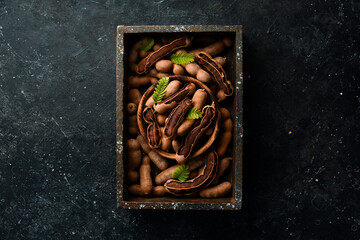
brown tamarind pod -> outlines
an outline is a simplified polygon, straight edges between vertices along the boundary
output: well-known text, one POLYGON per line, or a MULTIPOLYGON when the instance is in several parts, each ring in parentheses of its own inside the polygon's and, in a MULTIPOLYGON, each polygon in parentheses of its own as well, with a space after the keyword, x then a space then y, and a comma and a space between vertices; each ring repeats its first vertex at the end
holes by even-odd
POLYGON ((187 84, 179 91, 175 93, 169 97, 165 99, 160 102, 155 104, 154 107, 155 111, 161 114, 162 114, 171 109, 175 109, 173 108, 180 103, 183 99, 189 95, 194 93, 196 89, 196 85, 192 83, 188 83, 190 84, 187 84))
POLYGON ((130 76, 128 79, 128 81, 129 87, 134 88, 138 88, 146 86, 157 81, 159 81, 155 78, 150 76, 130 76))
POLYGON ((143 118, 145 122, 149 124, 147 130, 147 138, 150 146, 154 148, 158 148, 161 144, 161 133, 160 128, 157 122, 154 111, 150 107, 146 107, 143 112, 143 118))
POLYGON ((225 154, 232 139, 232 135, 233 123, 231 118, 230 113, 226 108, 220 108, 219 111, 221 115, 221 119, 223 123, 222 125, 222 129, 223 131, 220 137, 219 144, 217 148, 217 152, 219 157, 221 157, 225 154))
POLYGON ((181 145, 181 142, 179 140, 175 139, 173 140, 172 141, 172 147, 175 152, 177 152, 181 145))
POLYGON ((229 158, 224 158, 219 161, 219 165, 218 170, 216 174, 216 176, 212 183, 210 184, 213 185, 217 185, 219 181, 220 178, 229 167, 231 163, 232 159, 231 157, 227 157, 229 158))
POLYGON ((190 180, 185 181, 181 181, 172 179, 169 179, 164 185, 165 189, 170 193, 174 195, 187 195, 192 194, 201 190, 207 187, 213 180, 217 171, 218 163, 218 157, 215 151, 213 151, 208 153, 205 157, 205 166, 202 172, 196 177, 190 180))
POLYGON ((131 48, 129 53, 129 57, 128 61, 130 66, 130 69, 134 72, 136 72, 136 68, 138 60, 140 48, 141 44, 147 40, 149 38, 142 38, 142 39, 135 43, 131 48))
POLYGON ((223 90, 226 96, 231 96, 233 93, 233 87, 230 81, 228 81, 227 76, 224 70, 220 64, 219 64, 207 54, 203 52, 202 52, 198 54, 197 54, 195 58, 198 63, 203 66, 206 70, 210 72, 214 79, 218 84, 220 89, 223 90))
POLYGON ((168 44, 165 45, 161 47, 157 50, 151 53, 145 58, 140 61, 136 67, 136 71, 139 75, 140 74, 147 72, 151 67, 154 64, 159 60, 164 57, 168 55, 172 52, 180 48, 186 47, 190 46, 191 42, 191 39, 187 37, 182 37, 177 39, 176 39, 168 44))
MULTIPOLYGON (((140 185, 138 184, 134 184, 130 186, 127 189, 130 194, 134 196, 146 196, 142 190, 140 185)), ((157 197, 163 196, 167 194, 167 192, 164 186, 154 186, 151 191, 150 196, 157 197)))
MULTIPOLYGON (((172 177, 172 173, 181 165, 179 164, 178 164, 164 170, 155 177, 155 182, 157 185, 161 185, 163 184, 172 177)), ((195 158, 191 159, 187 162, 187 164, 189 167, 189 171, 191 171, 195 170, 201 166, 204 165, 204 160, 203 155, 202 155, 195 158)))
POLYGON ((139 170, 140 178, 140 184, 142 192, 146 195, 149 195, 151 192, 153 187, 152 183, 151 172, 150 159, 147 155, 143 156, 142 162, 139 170))
POLYGON ((166 152, 170 152, 169 151, 171 148, 172 144, 172 140, 166 137, 165 136, 163 133, 164 127, 161 127, 162 136, 160 148, 161 149, 166 152))
POLYGON ((187 112, 193 105, 192 100, 186 97, 177 107, 172 110, 165 122, 164 131, 164 136, 169 139, 173 139, 177 132, 177 129, 185 117, 187 112))
POLYGON ((127 176, 129 181, 131 182, 135 182, 138 180, 139 174, 134 170, 140 165, 141 161, 141 154, 140 145, 138 141, 134 139, 129 139, 126 144, 127 150, 127 165, 128 171, 127 176))
POLYGON ((167 159, 166 159, 160 155, 150 147, 142 135, 138 135, 138 136, 136 139, 139 143, 141 147, 142 150, 148 155, 151 160, 160 170, 164 170, 168 168, 168 163, 167 159))
POLYGON ((137 116, 135 115, 137 114, 128 116, 129 121, 128 126, 128 131, 131 136, 136 136, 138 133, 137 116))
POLYGON ((230 182, 226 181, 218 185, 208 188, 204 189, 199 192, 200 196, 200 197, 207 198, 216 198, 225 196, 231 192, 231 189, 232 185, 230 182))
POLYGON ((200 49, 196 49, 189 52, 195 56, 197 54, 201 52, 204 52, 210 55, 211 56, 215 56, 222 52, 225 48, 226 47, 230 47, 232 44, 232 40, 229 38, 225 38, 209 45, 206 47, 200 49))
POLYGON ((200 122, 200 124, 193 129, 187 136, 184 143, 178 150, 176 153, 176 161, 180 164, 186 162, 192 151, 197 142, 201 137, 206 130, 211 124, 214 119, 215 119, 217 111, 216 111, 215 107, 208 105, 203 108, 204 115, 200 122))

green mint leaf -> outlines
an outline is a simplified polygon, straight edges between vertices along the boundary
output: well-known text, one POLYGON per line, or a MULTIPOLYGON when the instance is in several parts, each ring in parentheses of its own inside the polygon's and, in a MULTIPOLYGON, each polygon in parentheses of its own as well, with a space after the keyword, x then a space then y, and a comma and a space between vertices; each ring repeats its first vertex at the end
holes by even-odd
POLYGON ((166 90, 165 90, 169 82, 169 77, 162 77, 158 82, 156 86, 153 94, 152 97, 155 103, 161 102, 164 96, 165 96, 166 90))
POLYGON ((176 53, 172 55, 171 54, 170 60, 174 63, 179 65, 186 64, 193 62, 194 62, 194 58, 195 59, 193 55, 188 53, 176 53))
POLYGON ((147 51, 148 51, 153 47, 154 43, 155 42, 153 38, 150 38, 146 40, 140 45, 140 49, 146 52, 147 51))
POLYGON ((198 110, 198 109, 194 107, 195 108, 191 108, 188 112, 186 118, 187 119, 197 119, 202 118, 203 114, 203 112, 198 110))
POLYGON ((189 166, 184 164, 181 165, 177 168, 176 169, 172 174, 172 178, 175 179, 179 180, 180 181, 186 181, 188 178, 190 173, 189 168, 189 166))

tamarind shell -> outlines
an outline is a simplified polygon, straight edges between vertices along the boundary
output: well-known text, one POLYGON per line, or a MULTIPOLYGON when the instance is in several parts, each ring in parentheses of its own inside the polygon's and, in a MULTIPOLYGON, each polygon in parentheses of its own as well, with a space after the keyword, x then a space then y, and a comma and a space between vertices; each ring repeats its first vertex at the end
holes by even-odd
POLYGON ((169 179, 164 185, 165 189, 171 194, 180 196, 183 195, 190 195, 195 193, 207 187, 213 181, 217 171, 218 165, 218 157, 216 151, 212 151, 206 154, 204 168, 200 174, 196 177, 190 180, 185 181, 181 181, 172 179, 169 179))

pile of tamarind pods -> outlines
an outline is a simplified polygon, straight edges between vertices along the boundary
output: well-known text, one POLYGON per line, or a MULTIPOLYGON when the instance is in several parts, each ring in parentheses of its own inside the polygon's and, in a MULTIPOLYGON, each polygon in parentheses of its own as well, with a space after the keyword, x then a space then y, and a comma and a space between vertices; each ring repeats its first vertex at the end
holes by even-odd
POLYGON ((185 35, 175 39, 161 38, 147 53, 139 48, 146 38, 134 43, 129 53, 129 65, 133 74, 127 79, 129 88, 126 108, 128 124, 127 130, 130 137, 127 141, 126 148, 127 180, 130 184, 127 189, 131 195, 136 196, 160 197, 169 194, 177 196, 199 196, 205 198, 212 198, 223 197, 231 192, 232 186, 231 181, 224 181, 222 177, 232 163, 231 152, 231 146, 233 123, 229 110, 220 104, 233 95, 233 87, 227 76, 223 67, 226 63, 226 58, 218 55, 233 44, 231 39, 226 37, 198 49, 191 49, 191 43, 197 40, 185 35), (140 134, 137 119, 138 107, 144 91, 156 83, 163 77, 172 76, 172 81, 167 85, 165 94, 162 101, 155 103, 152 97, 148 98, 142 111, 142 117, 147 126, 146 136, 140 134), (194 149, 213 133, 215 120, 218 115, 221 121, 219 138, 203 155, 191 157, 194 149), (171 53, 187 52, 195 56, 195 62, 181 65, 175 64, 169 59, 171 53), (172 174, 182 164, 187 164, 190 172, 188 180, 180 181, 172 178, 172 174), (176 80, 176 76, 186 76, 194 78, 207 85, 211 91, 206 91, 192 83, 185 83, 180 80, 176 80), (193 107, 203 111, 202 119, 185 119, 186 112, 193 107), (177 153, 175 160, 166 158, 159 154, 157 149, 167 152, 177 153), (209 93, 216 99, 221 107, 215 107, 210 101, 209 93))

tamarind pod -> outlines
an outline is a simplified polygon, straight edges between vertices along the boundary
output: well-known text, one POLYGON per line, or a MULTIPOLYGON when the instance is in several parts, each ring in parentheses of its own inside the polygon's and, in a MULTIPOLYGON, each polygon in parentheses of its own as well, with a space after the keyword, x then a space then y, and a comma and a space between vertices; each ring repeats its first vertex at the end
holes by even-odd
POLYGON ((142 96, 140 92, 137 88, 133 88, 135 89, 130 89, 128 93, 128 102, 134 103, 138 106, 141 99, 141 95, 142 96))
POLYGON ((160 102, 155 104, 154 107, 155 111, 159 113, 160 114, 162 114, 171 109, 175 109, 173 108, 180 103, 183 99, 189 95, 194 93, 196 89, 196 85, 192 83, 188 83, 190 84, 187 84, 179 91, 175 93, 166 99, 165 99, 160 102))
POLYGON ((185 64, 183 65, 186 71, 192 76, 196 76, 197 72, 202 69, 200 67, 197 63, 193 62, 194 63, 185 64))
POLYGON ((172 71, 174 75, 183 75, 185 74, 185 70, 181 65, 175 64, 174 63, 172 71))
POLYGON ((219 145, 217 149, 217 151, 220 157, 222 157, 226 152, 228 146, 232 139, 232 132, 230 131, 225 131, 221 136, 219 141, 219 145))
POLYGON ((160 126, 164 126, 165 125, 165 121, 167 117, 166 115, 161 114, 157 114, 157 119, 158 123, 160 126))
POLYGON ((148 85, 152 82, 157 80, 150 76, 130 76, 128 79, 128 81, 129 87, 133 88, 137 88, 142 87, 148 85))
POLYGON ((175 139, 173 140, 172 141, 172 147, 175 152, 178 152, 176 151, 180 148, 181 144, 179 140, 175 139))
MULTIPOLYGON (((181 165, 179 164, 178 164, 164 170, 155 177, 155 182, 157 185, 161 185, 163 184, 172 177, 172 173, 181 165)), ((201 156, 189 160, 187 164, 189 167, 189 171, 192 171, 198 168, 204 164, 204 159, 201 154, 201 156)))
MULTIPOLYGON (((193 107, 199 110, 202 109, 205 104, 207 100, 207 94, 205 90, 203 89, 197 89, 192 97, 193 107)), ((185 119, 178 128, 177 133, 178 136, 183 136, 188 133, 191 129, 192 126, 194 125, 195 121, 194 119, 185 119)))
POLYGON ((147 128, 147 137, 149 145, 154 148, 158 148, 161 144, 161 133, 160 128, 158 124, 156 119, 155 114, 152 109, 153 108, 147 107, 146 107, 143 112, 143 118, 145 122, 149 124, 147 128))
MULTIPOLYGON (((145 195, 142 190, 140 185, 138 184, 134 184, 130 186, 127 189, 131 195, 136 196, 145 196, 145 195)), ((164 186, 154 186, 152 189, 150 196, 158 197, 163 196, 167 194, 167 191, 166 191, 164 186)))
POLYGON ((223 90, 226 96, 229 96, 233 94, 233 87, 230 81, 227 80, 227 76, 222 66, 217 63, 207 54, 203 52, 197 54, 195 58, 198 63, 203 66, 206 70, 210 72, 213 77, 218 84, 220 89, 223 90))
POLYGON ((186 97, 177 107, 172 110, 165 122, 164 131, 164 136, 172 140, 177 132, 178 125, 179 126, 185 117, 187 112, 193 105, 192 100, 186 97))
POLYGON ((170 72, 173 68, 174 65, 172 61, 165 59, 161 59, 163 60, 160 60, 155 63, 155 67, 158 72, 166 73, 170 72))
POLYGON ((230 182, 226 181, 218 185, 205 189, 204 189, 199 192, 200 196, 200 197, 207 198, 216 198, 225 196, 232 191, 231 190, 232 185, 230 182))
POLYGON ((137 110, 137 105, 134 103, 128 103, 126 107, 126 111, 131 115, 132 115, 136 114, 137 110))
POLYGON ((160 170, 164 170, 168 168, 168 161, 163 157, 156 152, 156 151, 153 150, 149 152, 148 155, 153 162, 160 170))
POLYGON ((198 69, 200 70, 196 73, 196 78, 200 81, 206 83, 208 83, 212 81, 211 75, 206 71, 202 69, 198 69))
POLYGON ((224 108, 221 108, 220 110, 222 121, 223 121, 222 128, 225 131, 221 134, 220 138, 219 143, 217 150, 219 157, 221 157, 225 154, 228 147, 232 139, 232 135, 233 123, 228 110, 224 108))
POLYGON ((152 150, 148 144, 147 143, 143 136, 139 134, 136 139, 139 143, 142 150, 147 154, 151 151, 152 151, 152 150))
POLYGON ((153 64, 154 64, 159 60, 164 57, 168 55, 172 52, 180 48, 186 47, 190 46, 191 42, 191 39, 187 37, 182 37, 177 39, 176 39, 168 44, 165 45, 161 47, 157 50, 151 53, 145 58, 140 61, 136 67, 136 71, 139 75, 140 74, 147 72, 153 64))
MULTIPOLYGON (((171 80, 168 85, 165 89, 165 94, 163 98, 163 100, 167 99, 167 98, 176 93, 180 89, 181 83, 180 81, 176 80, 171 80)), ((155 104, 154 100, 151 95, 151 97, 146 101, 145 106, 150 107, 151 107, 155 104)))
POLYGON ((200 122, 200 124, 190 131, 185 140, 184 144, 180 147, 176 153, 176 161, 181 164, 182 163, 186 162, 188 158, 191 154, 193 148, 206 130, 211 124, 214 119, 215 119, 217 111, 216 111, 215 107, 208 105, 203 108, 204 115, 200 122))
POLYGON ((140 165, 141 161, 141 154, 140 145, 138 141, 134 139, 129 139, 126 144, 127 150, 127 166, 128 170, 127 175, 129 181, 132 182, 137 182, 139 177, 139 174, 134 170, 140 165))
POLYGON ((127 118, 129 119, 128 131, 131 136, 136 136, 138 133, 137 116, 135 115, 131 115, 127 118))
POLYGON ((163 196, 167 194, 167 192, 164 186, 154 186, 151 193, 152 196, 156 196, 158 197, 163 196))
POLYGON ((139 184, 132 184, 134 185, 130 185, 127 189, 130 194, 136 196, 144 196, 146 195, 142 192, 141 187, 139 184))
POLYGON ((174 195, 188 195, 199 191, 207 187, 214 179, 215 175, 217 171, 218 163, 218 157, 215 151, 207 153, 205 160, 205 166, 202 172, 196 177, 190 180, 185 181, 181 181, 172 179, 167 180, 164 186, 166 190, 170 193, 174 195))
POLYGON ((229 158, 224 158, 219 161, 219 165, 218 170, 216 174, 216 176, 212 183, 210 184, 213 185, 217 185, 219 181, 220 178, 229 167, 232 159, 231 157, 227 157, 229 158))
POLYGON ((150 159, 149 157, 145 155, 142 160, 142 163, 139 170, 140 178, 140 184, 142 192, 146 195, 149 195, 151 192, 153 187, 152 183, 152 179, 150 174, 151 172, 150 159))
POLYGON ((204 52, 210 55, 211 56, 215 56, 222 52, 225 48, 226 47, 230 47, 232 44, 232 40, 229 38, 225 38, 222 40, 220 40, 214 43, 207 46, 207 47, 190 51, 189 53, 193 54, 194 56, 201 52, 204 52))
POLYGON ((166 159, 157 153, 157 152, 150 148, 150 147, 142 135, 138 135, 136 139, 139 143, 141 147, 142 150, 148 155, 151 160, 160 170, 164 170, 168 168, 168 163, 167 159, 166 159))

